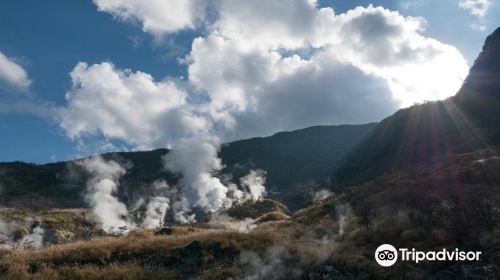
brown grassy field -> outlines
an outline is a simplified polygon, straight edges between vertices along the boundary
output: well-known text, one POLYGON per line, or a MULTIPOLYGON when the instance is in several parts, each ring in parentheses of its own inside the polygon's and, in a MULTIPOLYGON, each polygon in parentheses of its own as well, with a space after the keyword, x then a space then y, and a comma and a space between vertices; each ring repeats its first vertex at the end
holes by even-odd
MULTIPOLYGON (((12 249, 0 251, 0 271, 1 279, 183 279, 187 278, 206 279, 223 279, 232 278, 237 279, 242 275, 255 275, 259 277, 267 273, 274 273, 285 277, 295 274, 299 275, 304 273, 304 268, 313 268, 323 264, 330 256, 334 243, 325 241, 334 239, 337 228, 332 218, 325 216, 328 221, 317 219, 314 227, 310 227, 280 211, 275 211, 276 207, 270 207, 269 212, 255 219, 255 228, 250 231, 236 231, 231 225, 224 229, 219 226, 215 229, 211 223, 203 223, 186 226, 173 226, 171 235, 159 235, 149 230, 133 231, 123 236, 99 236, 86 240, 79 240, 62 244, 50 245, 35 249, 16 250, 12 249), (260 270, 260 266, 265 266, 272 263, 273 270, 260 270), (290 270, 294 266, 296 271, 290 270)), ((74 218, 73 214, 56 211, 45 217, 45 222, 58 218, 58 228, 64 226, 66 214, 74 218)), ((318 212, 312 209, 311 213, 318 212)))

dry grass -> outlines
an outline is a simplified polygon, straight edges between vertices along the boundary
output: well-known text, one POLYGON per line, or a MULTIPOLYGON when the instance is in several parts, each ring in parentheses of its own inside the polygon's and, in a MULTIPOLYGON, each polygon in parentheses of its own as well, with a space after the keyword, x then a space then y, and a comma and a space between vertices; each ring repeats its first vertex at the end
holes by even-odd
POLYGON ((241 219, 250 218, 255 219, 265 214, 272 212, 280 212, 284 214, 288 214, 288 210, 285 205, 275 200, 269 199, 263 199, 265 200, 254 202, 250 201, 245 203, 241 205, 236 205, 222 213, 237 219, 241 219))
POLYGON ((270 248, 281 245, 290 254, 286 259, 286 265, 293 267, 315 267, 327 260, 333 250, 331 246, 313 238, 307 238, 307 228, 280 213, 270 213, 286 219, 277 221, 273 220, 261 223, 255 230, 247 233, 201 227, 197 225, 173 227, 173 235, 155 235, 154 231, 144 230, 131 232, 127 236, 109 237, 97 237, 87 241, 83 240, 65 244, 54 245, 32 250, 6 250, 0 252, 0 279, 7 279, 186 279, 221 279, 236 278, 245 272, 239 259, 243 252, 253 252, 263 257, 270 248))
POLYGON ((30 213, 29 211, 25 209, 11 208, 0 208, 0 218, 4 219, 8 221, 20 221, 25 220, 25 219, 30 217, 30 213))
POLYGON ((202 275, 218 275, 222 278, 226 278, 238 272, 237 263, 240 252, 246 250, 263 251, 274 243, 274 237, 270 234, 258 231, 246 234, 242 233, 218 230, 200 229, 193 231, 185 231, 187 227, 176 227, 172 236, 157 236, 151 231, 133 232, 127 236, 117 237, 101 237, 86 241, 78 241, 66 244, 54 245, 33 250, 6 250, 1 252, 0 259, 0 274, 3 279, 165 279, 185 276, 206 278, 202 275))
POLYGON ((0 219, 17 227, 15 234, 17 240, 28 234, 33 225, 40 223, 48 234, 47 242, 54 243, 64 243, 73 241, 79 239, 87 239, 92 236, 99 235, 104 235, 104 232, 96 227, 96 225, 89 216, 89 209, 55 209, 33 212, 25 209, 13 208, 0 208, 0 219))
POLYGON ((290 219, 290 216, 287 215, 281 212, 272 212, 263 215, 256 219, 255 223, 259 224, 261 223, 279 221, 284 221, 290 219))

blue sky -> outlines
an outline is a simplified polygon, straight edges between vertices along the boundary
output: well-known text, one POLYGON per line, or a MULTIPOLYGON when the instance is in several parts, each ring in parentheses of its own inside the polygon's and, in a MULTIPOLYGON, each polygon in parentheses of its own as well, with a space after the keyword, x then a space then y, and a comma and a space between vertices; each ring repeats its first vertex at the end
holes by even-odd
MULTIPOLYGON (((95 5, 90 1, 65 1, 51 0, 45 1, 18 0, 2 2, 0 12, 0 50, 8 56, 17 58, 33 80, 33 84, 29 94, 41 101, 61 105, 65 103, 64 95, 70 86, 69 73, 79 61, 86 61, 90 63, 96 63, 109 60, 119 67, 123 67, 146 71, 159 79, 167 75, 185 75, 185 67, 179 67, 175 57, 180 50, 180 56, 189 51, 191 41, 182 38, 195 36, 197 34, 180 34, 172 37, 176 45, 175 50, 155 44, 150 36, 142 32, 137 26, 124 24, 113 20, 112 16, 97 11, 95 5)), ((46 162, 69 159, 75 155, 75 144, 67 138, 54 123, 30 114, 0 114, 0 161, 12 161, 17 160, 33 162, 46 162)))
MULTIPOLYGON (((81 139, 69 139, 67 131, 49 116, 14 108, 19 105, 19 101, 37 104, 46 104, 53 109, 68 105, 64 95, 71 90, 72 83, 69 74, 79 62, 83 61, 90 65, 109 61, 118 69, 130 69, 147 73, 159 82, 168 76, 184 82, 188 74, 187 65, 179 60, 190 53, 193 39, 207 34, 206 28, 185 29, 159 37, 149 32, 144 32, 140 20, 130 21, 118 20, 109 13, 99 12, 94 2, 81 0, 76 1, 49 0, 45 1, 9 0, 0 3, 0 52, 24 69, 32 83, 28 89, 21 90, 10 86, 0 86, 0 101, 8 110, 0 110, 0 161, 24 161, 40 163, 70 159, 85 152, 78 143, 81 139)), ((404 16, 423 17, 426 21, 426 29, 421 34, 456 47, 466 59, 469 66, 478 54, 486 36, 500 24, 500 9, 497 2, 493 2, 485 16, 479 17, 460 7, 458 1, 450 0, 396 1, 360 1, 322 0, 318 3, 323 7, 329 6, 334 8, 337 14, 343 13, 357 6, 373 5, 399 11, 404 16), (484 26, 484 30, 478 30, 477 26, 484 26)), ((87 141, 87 146, 106 141, 118 147, 138 146, 136 141, 132 144, 119 137, 104 139, 98 135, 87 141)), ((339 117, 339 122, 351 120, 339 117)), ((242 124, 248 119, 242 117, 242 124)))

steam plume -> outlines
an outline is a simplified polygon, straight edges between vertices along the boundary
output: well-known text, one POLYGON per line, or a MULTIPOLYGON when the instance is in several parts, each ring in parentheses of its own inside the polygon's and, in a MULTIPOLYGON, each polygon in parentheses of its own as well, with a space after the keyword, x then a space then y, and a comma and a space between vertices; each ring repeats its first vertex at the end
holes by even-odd
POLYGON ((212 174, 221 170, 222 166, 221 160, 217 156, 219 143, 217 139, 210 139, 206 141, 194 139, 183 139, 176 145, 174 150, 165 156, 165 167, 172 171, 182 173, 183 177, 181 181, 182 192, 187 201, 186 210, 198 207, 207 212, 215 212, 229 202, 226 197, 228 189, 220 180, 212 175, 212 174))
POLYGON ((244 276, 238 279, 252 280, 265 279, 286 279, 288 274, 297 276, 301 275, 302 271, 296 267, 289 267, 286 263, 290 260, 291 256, 285 247, 276 245, 268 248, 262 257, 258 254, 254 252, 243 252, 240 256, 240 262, 244 269, 244 276))
POLYGON ((265 172, 261 171, 252 171, 246 176, 241 179, 241 184, 242 190, 233 184, 226 185, 218 178, 213 175, 220 172, 223 166, 218 155, 220 144, 216 137, 207 138, 203 141, 198 138, 184 139, 175 146, 175 149, 165 156, 164 160, 164 164, 167 169, 171 171, 181 173, 183 177, 180 183, 181 195, 181 199, 175 203, 174 209, 176 220, 182 223, 192 222, 195 217, 191 214, 192 208, 198 208, 207 213, 212 213, 222 209, 229 208, 235 203, 241 203, 248 200, 256 201, 263 198, 266 193, 265 188, 265 172))
POLYGON ((100 157, 91 157, 78 162, 92 177, 87 181, 87 192, 86 199, 91 207, 94 214, 99 220, 103 230, 109 233, 120 231, 128 231, 136 226, 128 220, 128 211, 126 205, 121 202, 114 195, 118 189, 118 180, 127 172, 122 166, 116 162, 111 160, 105 160, 100 157))
POLYGON ((211 216, 209 223, 212 228, 218 228, 235 231, 244 233, 249 232, 257 227, 254 219, 248 218, 242 220, 238 220, 231 217, 227 215, 219 214, 215 214, 211 216))
POLYGON ((167 182, 163 181, 158 181, 154 183, 154 190, 159 193, 158 196, 153 197, 149 202, 146 207, 145 217, 142 223, 142 227, 148 229, 152 229, 159 228, 164 226, 164 222, 165 216, 169 208, 170 199, 167 197, 169 188, 167 182))
POLYGON ((15 248, 19 249, 32 248, 36 248, 42 246, 44 242, 45 231, 42 226, 42 224, 38 222, 34 222, 29 218, 22 221, 12 221, 8 222, 0 218, 0 249, 4 249, 15 248), (26 233, 22 236, 19 236, 24 232, 26 233))
POLYGON ((318 202, 322 201, 332 196, 334 194, 328 190, 324 189, 314 193, 313 196, 313 202, 317 203, 318 202))
POLYGON ((245 191, 245 196, 243 202, 247 200, 258 201, 262 199, 266 194, 265 182, 266 180, 266 175, 265 171, 259 170, 251 170, 248 175, 240 179, 241 184, 245 191))

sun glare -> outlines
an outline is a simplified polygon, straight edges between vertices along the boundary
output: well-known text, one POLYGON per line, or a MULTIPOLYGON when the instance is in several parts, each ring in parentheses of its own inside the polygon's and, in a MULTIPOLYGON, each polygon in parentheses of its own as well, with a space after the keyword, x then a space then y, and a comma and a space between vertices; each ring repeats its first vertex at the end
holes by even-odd
POLYGON ((411 105, 428 101, 432 101, 443 100, 451 96, 455 95, 460 88, 468 73, 467 64, 461 55, 445 55, 443 54, 428 62, 423 64, 413 65, 407 65, 400 67, 394 69, 393 78, 389 83, 395 98, 401 101, 401 107, 407 107, 411 105))

